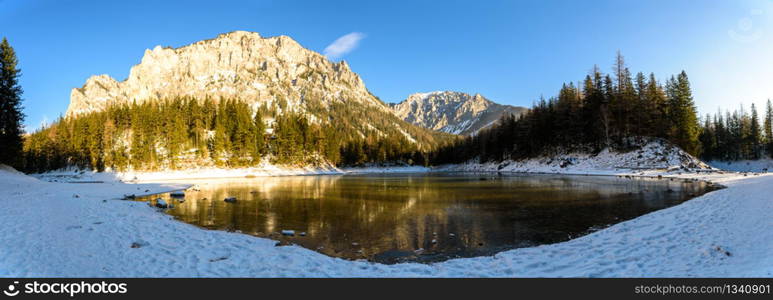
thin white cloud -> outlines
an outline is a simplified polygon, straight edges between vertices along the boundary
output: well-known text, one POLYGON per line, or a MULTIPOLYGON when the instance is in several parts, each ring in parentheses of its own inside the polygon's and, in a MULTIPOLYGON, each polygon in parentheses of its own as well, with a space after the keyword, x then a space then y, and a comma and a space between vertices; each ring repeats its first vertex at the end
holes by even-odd
POLYGON ((339 58, 355 49, 358 45, 361 40, 367 36, 363 33, 357 32, 353 32, 340 37, 333 42, 324 49, 324 55, 330 59, 335 59, 339 58))

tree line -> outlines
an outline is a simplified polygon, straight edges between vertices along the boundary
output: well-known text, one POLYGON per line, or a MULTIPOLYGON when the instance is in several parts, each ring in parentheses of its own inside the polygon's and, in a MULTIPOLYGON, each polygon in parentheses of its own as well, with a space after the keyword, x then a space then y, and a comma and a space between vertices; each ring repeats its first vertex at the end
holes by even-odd
POLYGON ((667 139, 693 155, 700 155, 702 149, 699 137, 701 130, 688 77, 684 71, 660 83, 652 73, 647 76, 640 72, 633 76, 625 64, 623 56, 618 53, 612 74, 604 74, 595 66, 580 84, 564 83, 557 96, 539 100, 530 111, 519 116, 505 116, 496 124, 488 129, 440 148, 433 153, 433 163, 459 163, 477 159, 482 162, 524 158, 554 154, 567 151, 597 152, 607 147, 623 150, 638 146, 644 136, 667 139))
POLYGON ((768 99, 762 123, 755 105, 751 104, 751 112, 745 110, 743 106, 738 110, 722 112, 718 111, 715 115, 708 114, 703 118, 700 139, 704 149, 702 158, 706 160, 720 160, 727 161, 747 159, 751 160, 769 157, 773 157, 773 131, 771 123, 773 123, 773 107, 768 99))
POLYGON ((24 170, 38 172, 72 166, 97 170, 150 170, 183 168, 195 165, 212 165, 220 167, 244 167, 260 165, 265 159, 274 164, 289 165, 318 165, 330 163, 337 165, 361 165, 369 163, 402 161, 412 164, 428 164, 427 150, 419 149, 419 142, 411 141, 401 134, 377 134, 361 135, 353 130, 346 116, 339 113, 332 113, 340 122, 311 122, 308 115, 262 106, 255 108, 237 99, 203 100, 182 97, 171 99, 108 106, 105 110, 74 117, 65 117, 27 136, 24 146, 24 170))

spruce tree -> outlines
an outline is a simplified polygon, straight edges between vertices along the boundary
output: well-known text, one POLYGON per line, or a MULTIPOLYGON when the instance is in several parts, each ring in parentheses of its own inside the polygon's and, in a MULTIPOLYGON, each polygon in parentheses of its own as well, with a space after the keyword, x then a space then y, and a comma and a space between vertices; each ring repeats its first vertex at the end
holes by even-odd
POLYGON ((670 122, 668 118, 668 104, 664 90, 659 84, 656 79, 654 73, 650 73, 648 82, 647 83, 646 93, 645 97, 652 107, 652 115, 650 118, 653 125, 653 131, 652 136, 662 138, 667 138, 669 133, 670 122))
POLYGON ((21 161, 23 145, 22 130, 23 117, 21 100, 22 90, 18 83, 18 79, 21 74, 17 67, 18 61, 13 48, 12 48, 5 37, 0 44, 0 163, 6 164, 17 167, 21 166, 21 161))
POLYGON ((635 84, 634 88, 635 100, 634 108, 632 112, 633 116, 633 134, 637 136, 652 136, 652 121, 650 117, 652 113, 653 109, 646 96, 647 85, 645 76, 642 72, 638 72, 635 77, 635 84))
POLYGON ((713 125, 711 116, 707 114, 703 122, 703 127, 699 138, 702 146, 702 156, 709 160, 714 159, 716 151, 716 143, 717 145, 716 136, 716 129, 713 125))
POLYGON ((765 139, 767 147, 767 153, 769 157, 773 157, 773 106, 770 99, 768 99, 766 107, 766 112, 765 116, 764 125, 765 139))
POLYGON ((759 121, 756 106, 752 102, 751 111, 752 111, 749 140, 748 142, 750 147, 750 158, 755 159, 759 159, 761 140, 761 133, 759 125, 759 121))
POLYGON ((699 142, 700 127, 697 117, 695 104, 693 99, 689 81, 686 72, 682 71, 675 80, 673 77, 670 83, 670 115, 674 126, 672 129, 674 142, 688 153, 695 155, 700 155, 700 140, 699 142))
POLYGON ((256 162, 260 162, 261 159, 266 147, 265 142, 265 136, 266 126, 263 120, 261 110, 258 110, 255 114, 253 121, 253 127, 255 139, 255 143, 254 152, 252 153, 253 161, 256 162))

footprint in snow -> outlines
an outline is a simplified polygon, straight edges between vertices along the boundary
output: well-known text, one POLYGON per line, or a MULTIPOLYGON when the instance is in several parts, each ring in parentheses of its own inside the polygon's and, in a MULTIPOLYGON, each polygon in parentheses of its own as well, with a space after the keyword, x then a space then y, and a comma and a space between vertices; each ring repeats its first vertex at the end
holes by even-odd
POLYGON ((721 246, 716 246, 714 250, 729 257, 730 256, 732 256, 732 254, 728 251, 727 250, 720 247, 721 246))
POLYGON ((139 240, 132 243, 130 247, 133 248, 137 248, 144 247, 149 245, 149 243, 143 240, 139 240))

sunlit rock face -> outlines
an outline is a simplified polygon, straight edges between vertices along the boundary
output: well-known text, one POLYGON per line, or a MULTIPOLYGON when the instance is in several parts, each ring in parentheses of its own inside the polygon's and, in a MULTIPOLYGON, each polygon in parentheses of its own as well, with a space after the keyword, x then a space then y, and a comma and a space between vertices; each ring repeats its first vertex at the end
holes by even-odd
POLYGON ((100 75, 89 78, 83 87, 71 90, 71 101, 67 111, 69 117, 103 109, 111 103, 141 102, 150 100, 186 96, 202 99, 238 98, 256 105, 271 105, 294 111, 304 111, 309 105, 321 110, 332 103, 354 101, 386 111, 390 110, 385 104, 369 93, 360 77, 350 70, 346 62, 332 62, 319 53, 306 49, 288 36, 264 38, 255 32, 237 31, 175 49, 157 46, 151 50, 146 50, 140 63, 132 67, 127 79, 119 82, 107 75, 100 75))
POLYGON ((472 95, 460 92, 444 91, 436 91, 436 92, 412 94, 402 102, 391 105, 394 112, 402 119, 412 124, 430 129, 454 134, 471 135, 493 124, 501 117, 506 114, 519 115, 527 110, 526 108, 498 104, 487 99, 479 94, 472 95))

